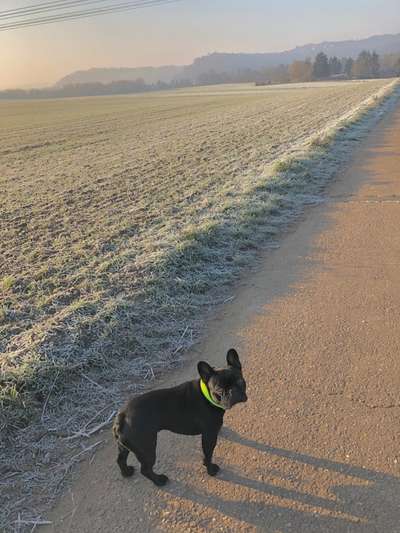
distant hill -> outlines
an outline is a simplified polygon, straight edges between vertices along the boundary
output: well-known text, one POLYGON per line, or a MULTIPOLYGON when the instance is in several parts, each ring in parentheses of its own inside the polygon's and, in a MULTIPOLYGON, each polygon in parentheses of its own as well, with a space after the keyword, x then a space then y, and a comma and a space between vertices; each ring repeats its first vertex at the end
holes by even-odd
POLYGON ((305 57, 314 56, 320 52, 325 52, 328 56, 347 57, 351 57, 355 58, 360 52, 364 50, 375 51, 381 55, 393 53, 400 53, 400 33, 398 34, 392 34, 372 36, 368 38, 359 40, 353 40, 333 42, 324 42, 317 44, 310 44, 296 48, 291 51, 284 53, 293 55, 293 59, 298 59, 298 55, 305 57))
POLYGON ((60 80, 56 85, 60 87, 70 84, 88 83, 93 82, 109 83, 114 81, 143 79, 148 85, 158 81, 169 83, 174 80, 185 79, 196 81, 200 75, 211 71, 230 74, 239 70, 247 69, 257 70, 282 64, 286 65, 291 63, 295 60, 313 59, 320 51, 325 52, 328 56, 347 57, 355 57, 363 50, 376 51, 379 55, 394 53, 400 53, 400 33, 393 35, 379 35, 359 40, 325 42, 300 46, 290 50, 276 53, 214 53, 204 56, 195 59, 191 65, 132 68, 95 68, 83 71, 78 71, 68 75, 60 80))
POLYGON ((356 58, 362 50, 366 50, 375 51, 379 54, 400 53, 400 34, 388 35, 373 36, 366 39, 332 42, 326 42, 315 44, 309 44, 286 51, 275 53, 215 53, 195 59, 191 66, 185 68, 185 76, 195 78, 202 73, 211 71, 231 73, 241 69, 251 69, 258 70, 264 68, 272 67, 282 64, 286 65, 291 63, 295 60, 304 60, 307 58, 314 59, 319 52, 325 52, 328 56, 347 57, 356 58))

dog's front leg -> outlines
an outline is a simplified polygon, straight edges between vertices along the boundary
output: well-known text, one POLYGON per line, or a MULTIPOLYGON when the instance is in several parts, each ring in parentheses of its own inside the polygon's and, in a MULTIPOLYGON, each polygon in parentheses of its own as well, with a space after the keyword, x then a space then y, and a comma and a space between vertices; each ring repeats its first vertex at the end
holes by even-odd
POLYGON ((217 443, 218 431, 214 432, 207 432, 202 434, 202 447, 204 455, 203 463, 206 467, 209 475, 214 476, 217 474, 220 469, 217 464, 212 463, 212 458, 213 452, 217 443))

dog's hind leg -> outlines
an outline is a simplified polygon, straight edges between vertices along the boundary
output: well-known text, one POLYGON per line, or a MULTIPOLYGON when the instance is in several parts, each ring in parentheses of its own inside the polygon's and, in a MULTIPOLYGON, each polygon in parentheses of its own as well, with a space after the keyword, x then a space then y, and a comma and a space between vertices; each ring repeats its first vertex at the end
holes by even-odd
POLYGON ((161 474, 156 474, 153 469, 156 459, 157 434, 153 434, 140 439, 138 443, 136 440, 132 449, 141 465, 141 473, 155 484, 158 486, 162 486, 166 484, 168 480, 168 476, 161 474))
POLYGON ((121 471, 122 477, 129 477, 133 475, 134 471, 133 467, 127 465, 127 458, 129 454, 130 449, 123 444, 124 435, 125 419, 125 414, 122 412, 120 412, 115 419, 112 430, 118 445, 118 455, 117 462, 121 471))
POLYGON ((117 462, 120 468, 122 476, 125 477, 131 477, 134 473, 134 467, 130 466, 127 465, 127 458, 129 454, 129 450, 119 442, 118 443, 118 455, 117 462))

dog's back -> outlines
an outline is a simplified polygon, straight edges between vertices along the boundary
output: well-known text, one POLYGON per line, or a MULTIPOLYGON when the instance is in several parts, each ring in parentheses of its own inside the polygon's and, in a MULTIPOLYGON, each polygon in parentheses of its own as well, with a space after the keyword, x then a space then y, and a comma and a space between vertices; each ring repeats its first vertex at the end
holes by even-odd
POLYGON ((131 399, 116 418, 113 430, 114 436, 118 440, 124 437, 130 439, 134 438, 136 433, 150 433, 167 430, 177 433, 189 435, 196 435, 202 433, 205 424, 210 423, 210 418, 218 417, 218 423, 222 417, 222 412, 211 409, 199 390, 198 380, 193 380, 171 388, 152 391, 131 399))

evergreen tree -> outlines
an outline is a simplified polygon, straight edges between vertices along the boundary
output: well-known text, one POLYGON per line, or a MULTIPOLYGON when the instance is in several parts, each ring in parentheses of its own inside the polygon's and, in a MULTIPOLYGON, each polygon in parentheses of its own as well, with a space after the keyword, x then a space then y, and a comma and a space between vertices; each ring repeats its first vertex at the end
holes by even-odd
POLYGON ((371 56, 370 71, 371 77, 375 78, 379 77, 380 70, 380 66, 379 55, 374 51, 371 56))
POLYGON ((335 56, 330 58, 329 59, 329 72, 331 76, 334 75, 340 74, 342 71, 342 67, 341 63, 337 57, 335 56))
POLYGON ((313 74, 314 78, 319 79, 323 79, 329 77, 329 68, 328 57, 322 52, 320 52, 316 57, 313 66, 313 74))
POLYGON ((351 57, 343 59, 344 63, 343 70, 347 77, 351 78, 353 69, 354 61, 351 57))

